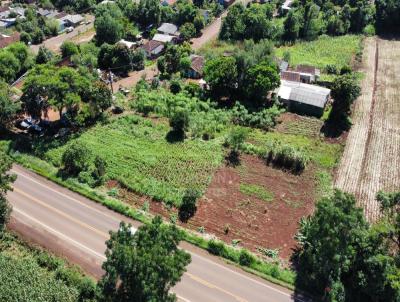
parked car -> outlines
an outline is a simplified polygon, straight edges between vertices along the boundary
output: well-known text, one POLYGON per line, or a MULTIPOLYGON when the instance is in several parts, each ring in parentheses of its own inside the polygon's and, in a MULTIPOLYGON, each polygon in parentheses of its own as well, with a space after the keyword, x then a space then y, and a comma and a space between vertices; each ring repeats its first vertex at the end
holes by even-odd
POLYGON ((66 27, 66 32, 69 33, 73 32, 74 28, 72 27, 68 27, 67 29, 66 27))

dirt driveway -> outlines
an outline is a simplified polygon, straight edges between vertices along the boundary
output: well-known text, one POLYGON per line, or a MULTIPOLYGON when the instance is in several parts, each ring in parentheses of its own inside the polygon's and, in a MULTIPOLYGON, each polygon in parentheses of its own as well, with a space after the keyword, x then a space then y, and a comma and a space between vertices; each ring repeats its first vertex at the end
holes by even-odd
POLYGON ((379 205, 374 198, 379 190, 400 190, 400 184, 400 63, 400 41, 388 40, 377 38, 368 38, 365 42, 362 71, 366 74, 362 82, 362 94, 356 102, 353 118, 353 125, 348 137, 346 147, 336 177, 335 186, 345 191, 355 194, 364 210, 369 220, 376 220, 379 216, 379 205))

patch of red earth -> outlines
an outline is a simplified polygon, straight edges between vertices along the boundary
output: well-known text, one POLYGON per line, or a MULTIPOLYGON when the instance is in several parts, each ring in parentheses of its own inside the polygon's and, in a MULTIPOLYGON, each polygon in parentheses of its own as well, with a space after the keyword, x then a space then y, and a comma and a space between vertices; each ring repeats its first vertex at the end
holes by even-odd
MULTIPOLYGON (((241 158, 241 165, 237 167, 222 166, 215 174, 203 198, 199 200, 196 214, 188 223, 176 222, 180 225, 193 230, 198 230, 201 226, 206 233, 214 235, 229 244, 234 240, 240 240, 240 245, 256 252, 258 247, 276 249, 280 250, 279 256, 284 259, 289 259, 295 244, 294 236, 297 232, 300 218, 311 214, 314 208, 315 196, 315 185, 314 172, 310 167, 301 175, 297 176, 268 166, 259 158, 243 154, 241 158), (244 194, 240 190, 240 183, 260 185, 274 195, 274 200, 269 202, 244 194)), ((178 215, 176 209, 167 207, 159 202, 152 202, 150 198, 138 195, 125 189, 119 188, 119 197, 128 203, 137 207, 142 207, 144 203, 148 202, 151 214, 159 214, 169 220, 172 214, 178 215)))
POLYGON ((304 216, 311 214, 314 208, 315 193, 315 185, 314 172, 310 169, 306 170, 302 175, 298 176, 281 171, 268 166, 260 159, 254 156, 244 155, 241 159, 241 166, 236 168, 224 166, 216 172, 204 198, 200 200, 196 214, 190 222, 190 226, 203 227, 207 233, 211 233, 230 244, 234 238, 241 240, 241 245, 255 251, 258 247, 276 249, 280 250, 280 257, 287 259, 289 258, 295 245, 294 235, 297 233, 299 220, 304 216), (240 190, 240 183, 259 185, 274 195, 273 201, 269 202, 244 194, 240 190))

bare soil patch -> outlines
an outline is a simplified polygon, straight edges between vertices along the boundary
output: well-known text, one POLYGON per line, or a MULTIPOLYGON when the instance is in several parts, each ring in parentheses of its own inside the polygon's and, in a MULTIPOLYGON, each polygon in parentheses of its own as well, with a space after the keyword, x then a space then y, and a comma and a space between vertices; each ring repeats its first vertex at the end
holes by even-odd
MULTIPOLYGON (((311 214, 314 208, 315 196, 315 181, 313 168, 309 167, 304 173, 298 176, 267 166, 260 158, 244 154, 241 158, 241 165, 237 167, 223 166, 217 170, 203 198, 199 200, 196 215, 185 224, 178 221, 178 224, 194 230, 204 229, 207 234, 214 235, 229 244, 234 240, 239 241, 239 245, 256 251, 258 247, 274 249, 280 249, 279 256, 284 259, 289 258, 295 245, 294 235, 297 233, 299 221, 302 217, 311 214), (263 188, 274 196, 273 201, 266 201, 258 198, 254 195, 244 194, 240 189, 240 184, 255 185, 263 188)), ((152 213, 157 213, 169 219, 178 213, 176 209, 170 208, 158 202, 153 202, 147 197, 138 195, 132 192, 119 188, 119 197, 135 207, 142 207, 147 202, 152 213)), ((113 183, 110 187, 117 185, 113 183)))

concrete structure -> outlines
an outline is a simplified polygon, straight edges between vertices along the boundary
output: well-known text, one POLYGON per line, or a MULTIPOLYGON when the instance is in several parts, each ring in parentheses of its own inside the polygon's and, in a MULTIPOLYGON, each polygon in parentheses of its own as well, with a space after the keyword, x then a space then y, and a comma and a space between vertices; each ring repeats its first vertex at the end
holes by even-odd
POLYGON ((177 38, 178 37, 164 34, 155 34, 152 40, 157 41, 164 43, 175 43, 175 42, 177 38))
POLYGON ((175 25, 171 23, 163 23, 157 30, 159 33, 168 35, 179 36, 178 27, 175 25))
POLYGON ((329 100, 331 90, 323 87, 297 82, 282 80, 281 85, 276 91, 277 95, 281 102, 287 106, 288 110, 302 114, 310 115, 319 117, 323 115, 325 107, 329 100))

